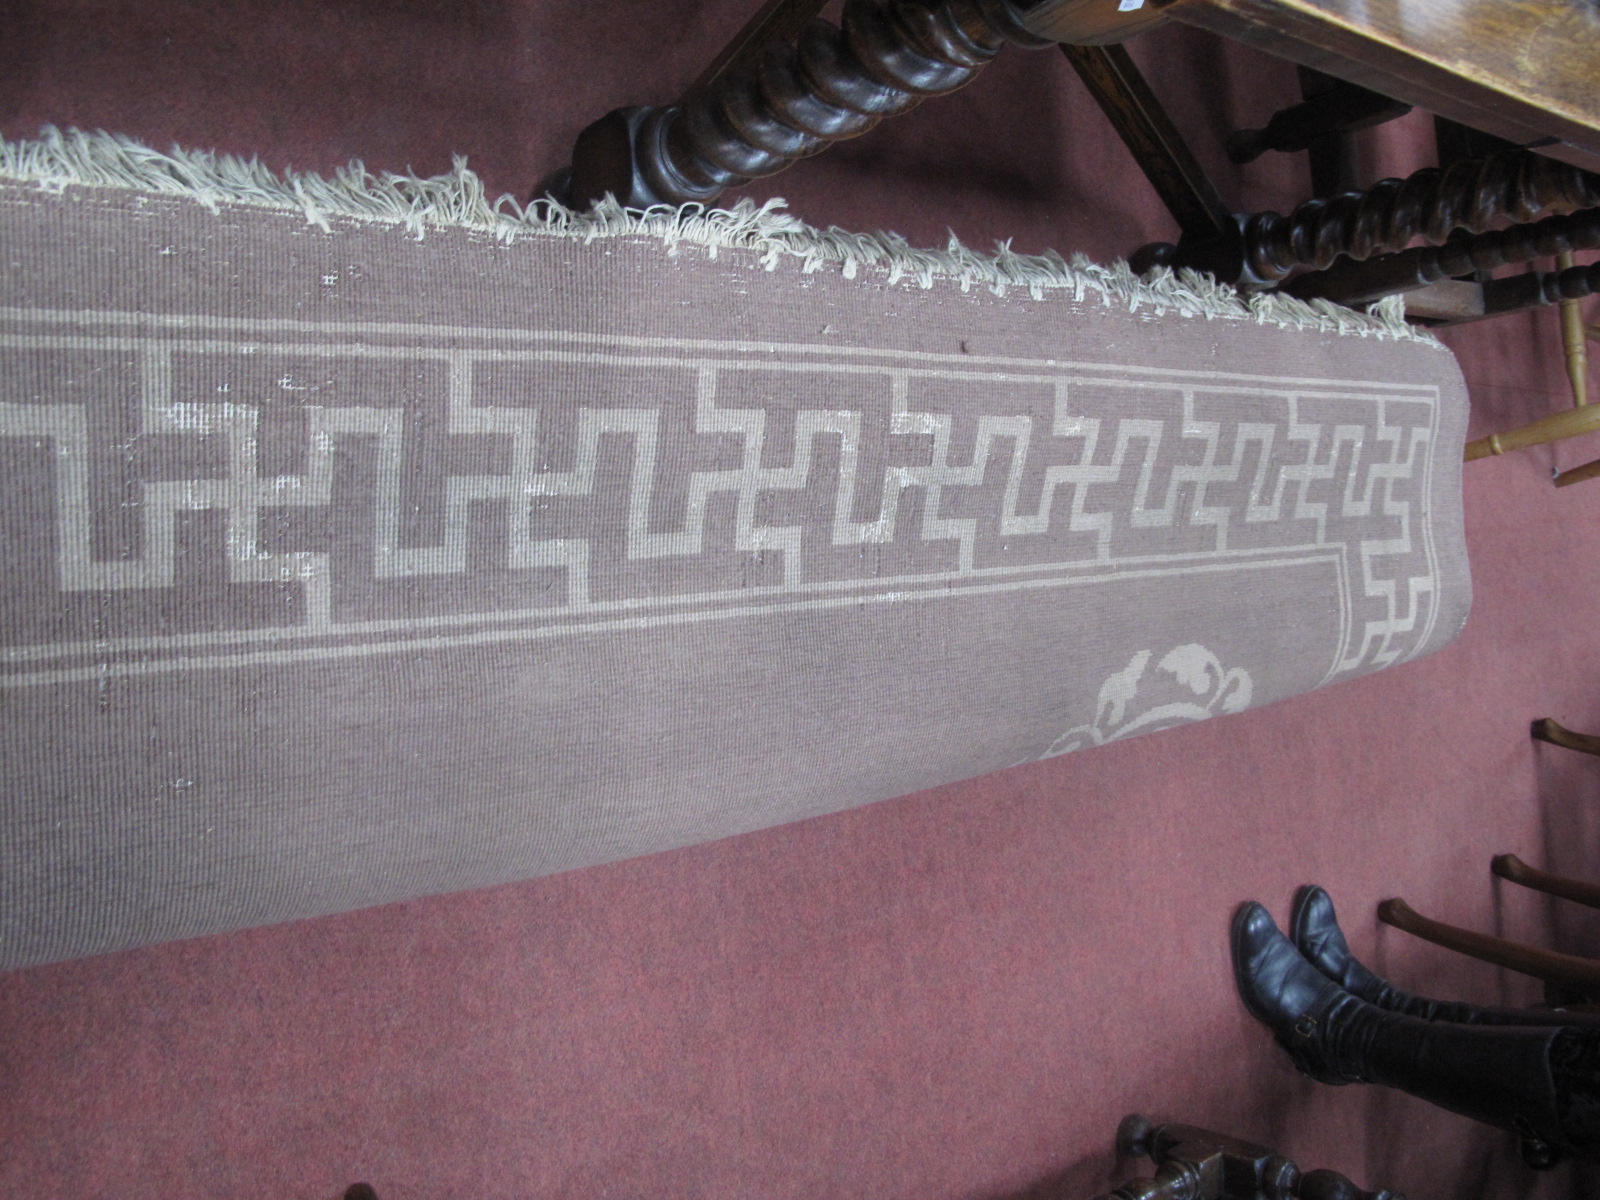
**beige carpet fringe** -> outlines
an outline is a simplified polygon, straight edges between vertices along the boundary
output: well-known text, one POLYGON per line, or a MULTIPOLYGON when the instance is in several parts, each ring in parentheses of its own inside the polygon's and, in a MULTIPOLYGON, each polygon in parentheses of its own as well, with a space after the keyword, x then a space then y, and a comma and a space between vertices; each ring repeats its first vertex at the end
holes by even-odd
POLYGON ((300 212, 309 223, 329 232, 337 219, 396 223, 421 238, 429 228, 465 228, 486 232, 507 243, 526 235, 582 238, 654 237, 675 253, 683 245, 755 251, 769 271, 795 260, 806 273, 836 266, 849 279, 869 270, 885 275, 889 284, 955 282, 964 292, 979 286, 999 295, 1021 288, 1035 299, 1066 292, 1078 303, 1090 297, 1110 306, 1195 317, 1248 320, 1290 328, 1440 345, 1432 336, 1405 323, 1402 299, 1393 295, 1360 312, 1320 300, 1307 302, 1279 294, 1244 295, 1200 272, 1159 269, 1140 278, 1122 261, 1103 267, 1078 254, 1069 262, 1053 251, 1042 255, 1016 254, 1005 241, 990 254, 972 251, 952 236, 944 250, 914 248, 899 235, 812 228, 786 211, 783 200, 741 201, 726 210, 694 205, 629 211, 610 199, 581 214, 546 199, 523 206, 508 194, 490 202, 481 181, 458 156, 450 173, 429 178, 389 173, 374 175, 357 161, 327 177, 309 173, 276 174, 256 160, 176 148, 164 154, 124 136, 45 127, 36 141, 0 142, 0 178, 58 191, 71 186, 125 189, 188 198, 214 211, 226 203, 300 212))

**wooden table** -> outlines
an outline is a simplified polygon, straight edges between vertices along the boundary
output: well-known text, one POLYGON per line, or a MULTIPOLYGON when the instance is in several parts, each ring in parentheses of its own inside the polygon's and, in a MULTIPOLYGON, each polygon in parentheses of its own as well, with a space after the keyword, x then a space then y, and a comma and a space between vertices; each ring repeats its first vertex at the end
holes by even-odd
MULTIPOLYGON (((873 18, 865 52, 875 62, 859 80, 860 63, 828 53, 823 73, 871 120, 900 111, 918 99, 962 87, 1006 41, 1038 47, 1056 43, 1096 46, 1120 42, 1170 20, 1192 24, 1520 145, 1534 145, 1550 157, 1600 172, 1600 0, 942 0, 925 0, 873 18)), ((863 122, 830 118, 810 126, 814 82, 798 78, 784 89, 796 99, 793 111, 778 118, 811 130, 805 137, 756 116, 751 89, 737 82, 773 43, 792 42, 825 6, 825 0, 767 0, 685 95, 685 99, 715 97, 693 146, 677 147, 689 163, 689 178, 655 175, 653 185, 635 177, 636 159, 660 153, 640 146, 642 116, 599 121, 575 153, 572 199, 581 204, 610 193, 638 204, 712 201, 724 188, 773 171, 829 142, 862 131, 863 122)))
MULTIPOLYGON (((1516 143, 1537 147, 1543 154, 1591 171, 1600 171, 1600 1, 1585 0, 1156 0, 1153 11, 1247 44, 1516 143)), ((1600 426, 1600 410, 1585 403, 1583 326, 1575 300, 1562 301, 1563 321, 1578 327, 1564 337, 1578 406, 1511 432, 1480 439, 1466 447, 1468 459, 1590 432, 1600 426)), ((1441 313, 1463 300, 1450 291, 1470 291, 1461 312, 1489 312, 1488 289, 1515 290, 1520 283, 1538 283, 1541 303, 1556 280, 1534 273, 1490 283, 1444 280, 1408 296, 1408 312, 1425 311, 1426 302, 1442 303, 1441 313)), ((1569 251, 1560 257, 1575 296, 1592 290, 1595 269, 1576 271, 1569 251)), ((1600 475, 1599 460, 1556 476, 1557 487, 1600 475)), ((1592 211, 1568 219, 1583 223, 1592 211)))
POLYGON ((1156 12, 1167 18, 1198 26, 1522 145, 1557 138, 1540 150, 1547 155, 1600 172, 1600 4, 1593 0, 1151 0, 1156 12))
MULTIPOLYGON (((768 0, 675 106, 615 109, 585 129, 575 144, 572 169, 552 187, 557 197, 580 208, 609 194, 628 207, 714 202, 725 190, 777 171, 884 118, 968 83, 1005 45, 1062 46, 1175 218, 1183 235, 1178 243, 1151 243, 1129 257, 1133 268, 1194 268, 1248 288, 1280 286, 1294 295, 1358 304, 1401 292, 1418 320, 1470 320, 1556 301, 1570 306, 1600 289, 1600 264, 1573 266, 1572 251, 1600 249, 1600 0, 849 0, 840 27, 814 20, 826 0, 768 0), (1343 137, 1396 100, 1511 143, 1504 151, 1471 155, 1368 188, 1315 198, 1288 214, 1232 212, 1216 192, 1119 43, 1170 20, 1191 24, 1344 81, 1367 99, 1338 113, 1322 94, 1273 118, 1343 137), (1494 278, 1496 268, 1558 254, 1563 270, 1494 278)), ((1469 458, 1600 427, 1600 406, 1583 406, 1578 409, 1470 447, 1469 458)), ((1275 149, 1310 148, 1311 141, 1271 136, 1275 149)), ((1567 476, 1600 474, 1600 461, 1567 476)))

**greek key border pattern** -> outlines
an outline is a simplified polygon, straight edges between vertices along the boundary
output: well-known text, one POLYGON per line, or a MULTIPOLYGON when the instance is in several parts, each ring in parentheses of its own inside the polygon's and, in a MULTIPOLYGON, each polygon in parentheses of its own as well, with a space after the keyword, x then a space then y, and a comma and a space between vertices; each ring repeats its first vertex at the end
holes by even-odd
POLYGON ((0 355, 56 350, 112 351, 137 358, 144 433, 220 435, 228 449, 228 477, 144 484, 142 557, 98 562, 89 550, 86 416, 82 405, 0 403, 0 436, 50 443, 56 470, 59 580, 63 592, 172 587, 175 514, 200 509, 225 511, 232 582, 297 582, 305 598, 305 620, 294 626, 0 647, 0 687, 184 670, 363 656, 415 649, 1021 590, 1087 586, 1099 581, 1327 563, 1338 575, 1343 635, 1327 676, 1405 658, 1426 644, 1437 608, 1438 558, 1429 523, 1392 496, 1393 483, 1410 481, 1420 499, 1428 496, 1440 405, 1437 387, 1074 363, 756 343, 362 324, 0 310, 0 355), (717 494, 736 496, 738 550, 783 552, 783 583, 710 593, 601 600, 587 595, 587 547, 580 539, 540 540, 509 522, 507 565, 563 568, 569 593, 561 607, 352 622, 334 618, 327 555, 261 550, 258 529, 261 509, 329 503, 335 440, 350 433, 378 439, 376 571, 382 579, 463 571, 468 511, 472 503, 541 495, 582 495, 593 489, 598 439, 612 433, 633 438, 635 454, 627 548, 630 560, 698 553, 704 547, 706 503, 717 494), (172 385, 174 355, 256 356, 274 353, 439 362, 448 381, 449 433, 497 434, 511 444, 509 471, 451 479, 442 543, 403 547, 396 527, 404 450, 399 429, 380 408, 356 405, 312 410, 306 470, 294 476, 261 477, 253 456, 258 407, 178 400, 172 385), (692 475, 683 529, 652 531, 647 521, 659 408, 585 409, 578 419, 579 455, 568 471, 549 471, 536 461, 536 409, 475 406, 473 372, 484 363, 610 364, 685 372, 694 379, 694 429, 742 438, 741 466, 692 475), (927 435, 934 448, 930 465, 890 468, 876 519, 855 521, 854 458, 862 437, 860 411, 807 409, 796 416, 792 462, 763 466, 762 412, 718 403, 721 379, 750 370, 875 377, 892 388, 891 433, 927 435), (806 579, 796 530, 763 526, 753 517, 758 494, 805 486, 816 440, 837 437, 841 460, 832 535, 836 547, 891 540, 904 493, 923 491, 921 538, 955 542, 961 549, 954 571, 854 581, 806 579), (951 461, 951 417, 914 408, 906 400, 913 380, 1053 387, 1057 402, 1052 435, 1084 438, 1080 463, 1048 467, 1037 511, 1021 512, 1016 497, 1033 423, 1014 414, 980 417, 970 461, 951 461), (974 557, 974 522, 940 516, 940 489, 979 483, 996 453, 1010 458, 1002 534, 1044 533, 1057 491, 1072 493, 1068 528, 1098 538, 1094 558, 1016 568, 979 566, 974 557), (1154 442, 1174 434, 1161 420, 1117 419, 1113 430, 1072 412, 1071 392, 1085 385, 1177 389, 1186 398, 1181 437, 1207 443, 1203 463, 1174 469, 1165 497, 1148 491, 1154 442), (1377 442, 1390 446, 1390 462, 1369 454, 1346 484, 1344 510, 1398 519, 1399 535, 1349 546, 1326 537, 1326 505, 1308 500, 1309 487, 1332 480, 1342 452, 1360 455, 1367 427, 1324 428, 1301 409, 1326 397, 1373 404, 1377 442), (1085 505, 1089 486, 1121 479, 1140 443, 1145 469, 1130 520, 1214 527, 1215 549, 1200 553, 1124 558, 1112 552, 1112 516, 1085 505), (1253 481, 1245 513, 1203 503, 1207 482, 1238 482, 1245 442, 1258 442, 1260 471, 1276 438, 1307 442, 1307 462, 1253 481), (1230 448, 1194 410, 1194 396, 1218 390, 1270 396, 1285 406, 1281 425, 1240 423, 1230 448), (1301 544, 1252 551, 1228 546, 1229 521, 1271 522, 1287 511, 1316 523, 1317 536, 1301 544), (1423 531, 1424 575, 1386 577, 1380 560, 1413 553, 1412 529, 1423 531), (1387 421, 1390 401, 1429 407, 1426 430, 1387 421), (1186 515, 1172 511, 1179 483, 1195 486, 1199 500, 1186 515), (1385 615, 1357 622, 1358 598, 1378 603, 1385 615))

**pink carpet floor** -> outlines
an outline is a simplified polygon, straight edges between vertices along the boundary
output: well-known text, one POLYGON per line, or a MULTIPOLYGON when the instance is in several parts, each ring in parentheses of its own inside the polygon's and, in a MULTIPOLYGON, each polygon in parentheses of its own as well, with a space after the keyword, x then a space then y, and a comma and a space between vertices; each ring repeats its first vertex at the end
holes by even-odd
MULTIPOLYGON (((1444 920, 1600 955, 1600 922, 1491 880, 1488 859, 1504 849, 1561 872, 1600 877, 1600 762, 1529 741, 1534 716, 1600 731, 1600 481, 1556 492, 1549 473, 1600 453, 1574 444, 1470 465, 1465 486, 1476 608, 1461 640, 1437 656, 1291 702, 763 833, 525 884, 0 975, 0 1196, 45 1200, 330 1200, 363 1178, 386 1200, 710 1198, 968 1200, 1094 1196, 1114 1183, 1113 1131, 1130 1110, 1230 1131, 1417 1199, 1580 1196, 1592 1178, 1569 1166, 1538 1176, 1517 1161, 1513 1139, 1392 1092, 1303 1081, 1236 1000, 1227 966, 1226 923, 1239 900, 1260 897, 1281 916, 1302 881, 1330 887, 1359 953, 1407 987, 1486 1003, 1530 1002, 1537 986, 1378 927, 1373 905, 1393 894, 1444 920)), ((372 168, 439 172, 463 152, 494 189, 523 193, 564 160, 577 129, 616 103, 670 100, 742 20, 753 0, 646 5, 618 0, 239 0, 16 0, 0 7, 0 133, 18 138, 49 122, 258 156, 272 166, 327 170, 359 156, 372 168)), ((1081 250, 1105 260, 1174 231, 1148 187, 1058 53, 1010 51, 977 83, 748 192, 783 196, 811 223, 897 230, 915 241, 1081 250)), ((1242 170, 1222 160, 1220 136, 1296 98, 1292 67, 1178 28, 1139 41, 1134 53, 1234 205, 1284 208, 1308 186, 1302 159, 1276 155, 1242 170)), ((1473 392, 1475 435, 1548 411, 1566 397, 1552 312, 1451 332, 1473 392)), ((1424 165, 1432 144, 1421 114, 1374 133, 1365 150, 1369 178, 1424 165)))

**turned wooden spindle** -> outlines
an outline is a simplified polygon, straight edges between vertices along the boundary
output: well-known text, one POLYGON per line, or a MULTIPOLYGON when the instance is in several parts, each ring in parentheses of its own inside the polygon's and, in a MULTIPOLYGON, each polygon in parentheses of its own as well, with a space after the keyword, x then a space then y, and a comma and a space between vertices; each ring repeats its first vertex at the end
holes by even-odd
POLYGON ((1119 41, 1168 19, 1154 3, 1128 8, 1114 0, 846 0, 839 25, 808 17, 821 7, 817 0, 771 0, 676 105, 616 109, 584 130, 575 144, 570 172, 550 182, 554 198, 581 209, 609 194, 628 207, 713 202, 724 190, 776 172, 836 141, 862 134, 881 119, 968 84, 1006 44, 1036 49, 1060 43, 1099 45, 1119 41))
POLYGON ((1545 212, 1568 213, 1600 205, 1600 178, 1568 164, 1519 150, 1454 163, 1445 169, 1427 168, 1402 179, 1385 179, 1366 190, 1305 202, 1288 215, 1264 212, 1238 217, 1239 228, 1235 244, 1152 244, 1134 255, 1134 266, 1196 267, 1248 285, 1271 285, 1300 268, 1327 269, 1341 256, 1359 262, 1384 253, 1401 251, 1418 236, 1441 244, 1455 229, 1480 234, 1502 219, 1528 223, 1545 212))
POLYGON ((954 91, 972 80, 1006 43, 1042 48, 1051 42, 1028 31, 1011 0, 846 0, 839 27, 822 20, 809 21, 793 44, 780 40, 765 47, 754 69, 729 71, 673 106, 616 110, 582 132, 575 147, 568 203, 583 208, 609 193, 630 207, 712 201, 725 190, 776 172, 838 140, 860 135, 886 116, 903 112, 929 97, 954 91))
POLYGON ((1156 1125, 1143 1115, 1133 1114, 1123 1119, 1117 1134, 1118 1158, 1149 1158, 1157 1168, 1153 1178, 1126 1182, 1099 1200, 1271 1200, 1405 1200, 1401 1194, 1384 1190, 1368 1192, 1333 1170, 1316 1170, 1303 1173, 1293 1161, 1263 1146, 1193 1126, 1178 1124, 1156 1125))
MULTIPOLYGON (((1600 263, 1556 272, 1533 272, 1501 280, 1492 280, 1483 286, 1485 308, 1492 312, 1506 312, 1588 296, 1600 290, 1600 263)), ((1463 453, 1465 461, 1500 455, 1510 451, 1548 443, 1600 430, 1600 406, 1586 404, 1563 410, 1513 430, 1493 434, 1467 443, 1463 453)), ((1567 486, 1600 472, 1581 468, 1557 477, 1556 486, 1567 486)))
POLYGON ((1392 120, 1411 111, 1411 106, 1350 83, 1336 80, 1330 87, 1299 104, 1277 112, 1264 128, 1236 130, 1227 137, 1225 145, 1230 162, 1248 164, 1268 151, 1292 152, 1309 149, 1314 143, 1332 133, 1351 133, 1392 120))
POLYGON ((1427 168, 1406 178, 1381 181, 1366 191, 1306 202, 1287 217, 1272 213, 1255 214, 1244 221, 1245 263, 1254 280, 1274 283, 1299 267, 1327 268, 1341 254, 1360 261, 1380 252, 1400 250, 1418 236, 1441 243, 1457 228, 1480 234, 1498 220, 1529 221, 1549 211, 1570 211, 1600 205, 1600 180, 1573 166, 1523 150, 1455 163, 1444 170, 1427 168))
MULTIPOLYGON (((1365 262, 1343 261, 1328 270, 1299 276, 1285 284, 1283 290, 1301 298, 1325 297, 1349 305, 1365 303, 1393 293, 1414 289, 1444 279, 1491 271, 1504 265, 1600 247, 1600 209, 1585 210, 1458 239, 1435 246, 1423 246, 1371 258, 1365 262)), ((1495 280, 1484 286, 1492 290, 1500 312, 1519 297, 1529 304, 1552 303, 1571 294, 1574 299, 1586 294, 1586 266, 1562 272, 1538 273, 1537 279, 1495 280)))
MULTIPOLYGON (((1581 299, 1600 291, 1600 263, 1586 266, 1578 265, 1552 272, 1535 271, 1504 279, 1491 280, 1484 285, 1486 307, 1492 312, 1505 312, 1581 299)), ((1573 410, 1581 413, 1587 404, 1573 410)), ((1600 209, 1594 216, 1600 221, 1600 209)))

